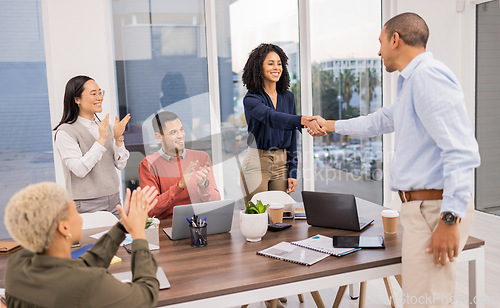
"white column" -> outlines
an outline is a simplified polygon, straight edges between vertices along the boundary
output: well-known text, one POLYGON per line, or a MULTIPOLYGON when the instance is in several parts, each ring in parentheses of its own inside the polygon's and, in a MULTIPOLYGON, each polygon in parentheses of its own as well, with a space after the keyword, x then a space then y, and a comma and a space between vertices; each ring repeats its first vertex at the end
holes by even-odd
POLYGON ((224 190, 222 152, 221 122, 220 111, 219 79, 218 64, 216 21, 216 12, 214 0, 205 0, 205 7, 206 32, 207 52, 208 78, 210 106, 211 142, 213 166, 213 170, 217 185, 222 198, 224 198, 224 190))
MULTIPOLYGON (((301 92, 301 114, 306 115, 312 115, 312 84, 311 61, 310 26, 310 0, 298 0, 299 6, 298 12, 299 14, 299 38, 300 60, 301 92)), ((314 170, 313 137, 312 137, 303 129, 302 138, 302 152, 303 174, 303 190, 314 190, 314 179, 315 181, 314 170)))
MULTIPOLYGON (((111 0, 87 0, 83 2, 76 0, 42 0, 42 17, 44 36, 46 64, 51 123, 52 128, 58 124, 61 118, 63 110, 63 101, 65 86, 69 79, 77 75, 87 75, 93 78, 106 93, 103 103, 102 118, 108 112, 112 120, 117 114, 117 97, 115 71, 112 25, 111 0)), ((64 187, 64 178, 60 158, 54 146, 54 158, 56 173, 56 181, 64 187)))

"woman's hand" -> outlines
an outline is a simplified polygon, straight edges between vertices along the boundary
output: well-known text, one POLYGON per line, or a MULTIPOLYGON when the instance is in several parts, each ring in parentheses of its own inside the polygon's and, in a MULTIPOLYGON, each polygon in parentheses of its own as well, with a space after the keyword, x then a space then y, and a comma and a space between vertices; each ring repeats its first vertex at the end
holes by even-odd
POLYGON ((113 129, 114 137, 116 146, 120 147, 121 145, 122 147, 124 139, 123 135, 125 128, 131 117, 128 113, 120 122, 118 116, 115 117, 115 123, 113 129))
POLYGON ((288 178, 288 188, 286 192, 286 193, 290 193, 295 191, 298 184, 297 179, 292 178, 288 178))
POLYGON ((121 217, 120 222, 130 234, 134 240, 137 239, 145 239, 145 232, 144 230, 149 211, 156 205, 157 201, 156 196, 157 192, 155 187, 146 186, 142 191, 139 186, 131 195, 130 189, 127 188, 124 205, 123 209, 120 205, 116 207, 121 217))
POLYGON ((320 116, 302 116, 301 119, 301 124, 307 127, 308 132, 313 136, 322 136, 326 135, 327 132, 325 130, 323 126, 325 122, 324 118, 320 116))
POLYGON ((107 114, 103 120, 99 123, 98 127, 99 133, 99 137, 97 141, 97 142, 103 146, 104 146, 109 135, 109 114, 107 114))
POLYGON ((129 121, 131 117, 130 114, 127 114, 120 122, 118 116, 115 117, 115 123, 113 128, 114 132, 114 138, 117 139, 122 136, 129 121))

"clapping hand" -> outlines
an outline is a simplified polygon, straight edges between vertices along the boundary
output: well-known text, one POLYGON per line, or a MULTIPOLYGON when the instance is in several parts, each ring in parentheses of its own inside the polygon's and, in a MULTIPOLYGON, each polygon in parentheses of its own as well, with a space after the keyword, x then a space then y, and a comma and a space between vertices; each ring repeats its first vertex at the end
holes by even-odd
POLYGON ((191 161, 189 165, 183 173, 181 179, 178 183, 178 187, 182 189, 184 189, 188 184, 191 180, 192 177, 199 162, 198 160, 194 161, 191 161))
POLYGON ((157 201, 156 196, 158 195, 155 187, 146 186, 142 191, 140 187, 132 192, 127 188, 124 205, 123 209, 119 204, 116 207, 121 217, 120 222, 130 234, 134 240, 137 239, 145 239, 145 233, 144 231, 146 220, 148 216, 148 212, 156 205, 157 201))
POLYGON ((97 141, 97 142, 103 146, 104 146, 109 135, 109 114, 107 114, 103 120, 102 119, 98 125, 99 137, 97 141))
POLYGON ((126 126, 129 121, 131 117, 130 114, 127 114, 120 122, 118 116, 115 117, 115 123, 113 128, 114 134, 114 138, 116 139, 120 138, 123 134, 125 130, 126 126))
POLYGON ((196 179, 198 186, 203 187, 204 187, 206 181, 209 173, 211 169, 210 165, 207 161, 206 164, 204 166, 200 167, 196 174, 196 179))

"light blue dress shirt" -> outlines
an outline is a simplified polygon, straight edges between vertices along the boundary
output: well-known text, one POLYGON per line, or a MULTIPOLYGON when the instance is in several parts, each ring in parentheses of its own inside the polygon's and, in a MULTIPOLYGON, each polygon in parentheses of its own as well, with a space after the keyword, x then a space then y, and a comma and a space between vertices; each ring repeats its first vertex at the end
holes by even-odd
POLYGON ((391 189, 406 191, 425 189, 444 189, 441 212, 451 211, 464 218, 467 204, 471 198, 473 171, 480 163, 478 147, 465 106, 463 91, 456 77, 442 62, 435 60, 430 52, 424 52, 413 59, 399 74, 396 103, 388 107, 384 107, 369 115, 347 120, 340 120, 335 123, 336 133, 369 137, 381 134, 395 132, 395 150, 391 166, 391 189))

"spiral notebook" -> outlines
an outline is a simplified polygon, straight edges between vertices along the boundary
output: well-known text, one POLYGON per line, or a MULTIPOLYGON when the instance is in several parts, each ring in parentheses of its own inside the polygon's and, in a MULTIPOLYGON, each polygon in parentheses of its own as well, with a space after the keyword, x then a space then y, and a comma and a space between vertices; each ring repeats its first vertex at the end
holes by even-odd
POLYGON ((323 236, 323 235, 318 234, 314 236, 303 240, 291 242, 291 244, 320 252, 339 257, 356 251, 361 248, 335 248, 333 245, 333 241, 332 237, 323 236))
POLYGON ((281 242, 266 249, 257 252, 257 254, 277 259, 308 266, 312 265, 328 257, 329 254, 316 251, 297 246, 292 244, 288 242, 281 242))

